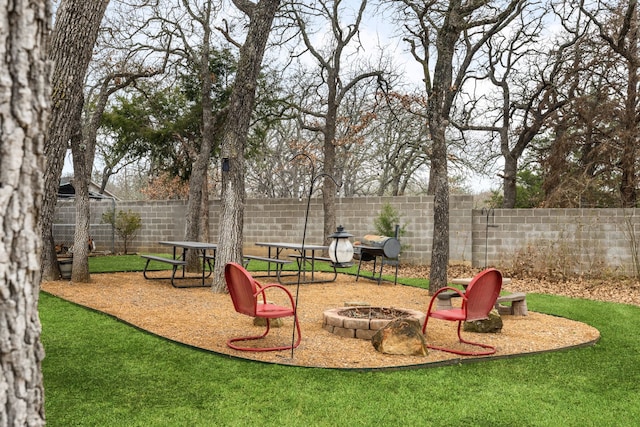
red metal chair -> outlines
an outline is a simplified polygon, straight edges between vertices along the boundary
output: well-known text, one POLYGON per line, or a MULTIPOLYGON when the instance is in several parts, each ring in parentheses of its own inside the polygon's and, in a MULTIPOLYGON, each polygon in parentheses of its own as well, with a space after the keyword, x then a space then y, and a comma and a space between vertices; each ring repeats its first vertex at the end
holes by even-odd
POLYGON ((228 263, 225 267, 225 280, 236 311, 247 316, 266 318, 266 330, 262 335, 233 338, 228 340, 227 345, 231 348, 244 351, 274 351, 291 349, 297 347, 301 340, 301 333, 296 311, 294 300, 290 292, 282 286, 277 284, 270 284, 263 286, 254 279, 247 270, 237 263, 228 263), (272 347, 241 347, 232 343, 262 339, 270 332, 270 319, 287 317, 294 316, 294 321, 297 332, 297 340, 292 344, 286 346, 272 347), (271 288, 280 289, 286 293, 290 301, 290 307, 267 303, 265 291, 271 288), (261 294, 262 303, 258 304, 258 298, 261 294))
POLYGON ((473 352, 428 345, 429 348, 461 355, 477 356, 494 354, 496 351, 495 347, 485 344, 468 341, 462 338, 461 333, 462 322, 487 319, 489 313, 493 308, 500 293, 502 282, 502 275, 497 269, 486 269, 474 277, 464 292, 452 287, 445 287, 438 290, 433 296, 430 302, 422 331, 425 335, 428 321, 431 317, 442 320, 458 322, 457 334, 460 342, 474 346, 484 348, 489 350, 473 352), (439 294, 448 291, 455 291, 462 299, 461 307, 432 311, 433 305, 439 294))

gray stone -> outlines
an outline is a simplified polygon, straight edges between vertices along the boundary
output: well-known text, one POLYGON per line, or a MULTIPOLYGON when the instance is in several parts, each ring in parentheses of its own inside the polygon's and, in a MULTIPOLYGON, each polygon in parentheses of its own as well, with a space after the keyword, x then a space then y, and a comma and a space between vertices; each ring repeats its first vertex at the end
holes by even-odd
POLYGON ((401 355, 408 355, 427 356, 427 348, 426 341, 421 331, 421 325, 417 320, 408 318, 398 318, 393 320, 375 333, 371 340, 373 345, 376 350, 384 354, 401 355))
POLYGON ((496 309, 492 309, 489 313, 488 319, 468 322, 464 322, 463 330, 467 332, 490 333, 497 333, 501 332, 503 326, 503 322, 501 317, 496 309))

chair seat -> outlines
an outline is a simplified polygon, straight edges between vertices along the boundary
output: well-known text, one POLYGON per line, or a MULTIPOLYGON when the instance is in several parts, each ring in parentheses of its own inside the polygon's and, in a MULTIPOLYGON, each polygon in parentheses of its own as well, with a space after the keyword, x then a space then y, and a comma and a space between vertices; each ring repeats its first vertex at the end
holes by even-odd
POLYGON ((430 315, 431 317, 440 319, 444 320, 457 321, 461 321, 465 320, 465 312, 460 308, 451 308, 453 309, 438 310, 431 312, 430 315))
POLYGON ((286 307, 273 304, 257 304, 256 311, 256 317, 272 318, 276 318, 292 316, 294 315, 294 311, 290 307, 286 307))

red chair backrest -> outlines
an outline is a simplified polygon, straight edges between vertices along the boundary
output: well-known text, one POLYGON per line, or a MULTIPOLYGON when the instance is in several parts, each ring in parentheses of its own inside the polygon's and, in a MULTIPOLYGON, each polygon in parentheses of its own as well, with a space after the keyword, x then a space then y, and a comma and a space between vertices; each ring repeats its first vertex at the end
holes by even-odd
POLYGON ((257 289, 254 278, 240 265, 236 263, 227 263, 225 267, 225 279, 235 310, 239 313, 255 317, 256 315, 256 305, 257 301, 255 296, 257 289))
POLYGON ((500 293, 502 282, 502 275, 497 269, 486 269, 475 276, 465 291, 466 301, 466 320, 470 321, 486 319, 489 313, 494 306, 497 299, 500 293))

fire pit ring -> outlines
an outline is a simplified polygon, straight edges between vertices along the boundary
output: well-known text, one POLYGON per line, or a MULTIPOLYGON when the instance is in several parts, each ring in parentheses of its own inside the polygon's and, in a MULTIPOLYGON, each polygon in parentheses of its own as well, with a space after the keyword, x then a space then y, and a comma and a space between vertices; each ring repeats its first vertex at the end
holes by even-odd
POLYGON ((380 329, 396 318, 403 317, 415 319, 422 325, 426 317, 425 313, 415 310, 400 308, 374 307, 372 306, 360 306, 358 307, 351 307, 330 309, 323 312, 323 323, 322 327, 329 332, 343 337, 363 339, 369 340, 380 329))

